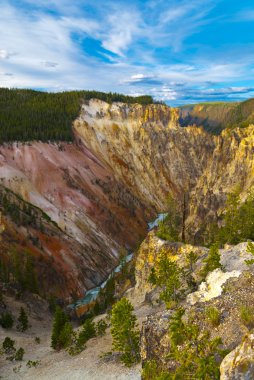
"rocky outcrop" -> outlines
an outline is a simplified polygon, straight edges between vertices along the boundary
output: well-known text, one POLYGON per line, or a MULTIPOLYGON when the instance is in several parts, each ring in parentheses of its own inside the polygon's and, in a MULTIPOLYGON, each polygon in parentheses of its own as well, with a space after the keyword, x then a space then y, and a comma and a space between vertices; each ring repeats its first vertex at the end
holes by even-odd
POLYGON ((220 368, 221 375, 219 380, 252 380, 254 377, 254 335, 250 333, 243 338, 242 343, 226 356, 222 362, 220 368))
MULTIPOLYGON (((210 331, 212 339, 220 336, 223 342, 222 349, 234 350, 241 342, 242 338, 248 331, 241 314, 242 307, 251 308, 254 301, 254 271, 253 266, 248 266, 245 261, 251 259, 251 254, 246 250, 247 243, 240 244, 220 250, 221 260, 224 270, 217 269, 209 273, 205 281, 200 284, 198 291, 192 292, 190 290, 182 294, 179 305, 185 309, 185 319, 192 315, 201 332, 210 331), (220 315, 220 322, 216 327, 212 327, 205 311, 210 307, 216 308, 220 315)), ((149 302, 150 307, 154 307, 155 312, 147 317, 142 326, 141 335, 141 353, 143 365, 148 361, 155 360, 159 368, 170 371, 174 371, 176 363, 168 358, 170 350, 170 341, 168 333, 169 324, 171 316, 174 312, 174 308, 169 310, 164 309, 157 311, 160 289, 152 287, 148 280, 149 275, 158 258, 161 253, 167 254, 170 259, 176 261, 181 268, 187 268, 186 258, 189 252, 194 251, 198 255, 198 259, 193 268, 193 276, 200 283, 199 273, 208 252, 206 248, 198 247, 176 243, 170 243, 157 238, 152 230, 141 245, 136 257, 135 267, 136 283, 135 288, 128 291, 127 295, 133 303, 149 302)), ((222 373, 228 373, 232 365, 232 354, 222 366, 222 373)), ((245 377, 225 377, 225 379, 245 379, 245 377)), ((236 360, 236 366, 240 372, 240 357, 239 364, 236 360)), ((247 356, 254 355, 249 348, 247 356)))

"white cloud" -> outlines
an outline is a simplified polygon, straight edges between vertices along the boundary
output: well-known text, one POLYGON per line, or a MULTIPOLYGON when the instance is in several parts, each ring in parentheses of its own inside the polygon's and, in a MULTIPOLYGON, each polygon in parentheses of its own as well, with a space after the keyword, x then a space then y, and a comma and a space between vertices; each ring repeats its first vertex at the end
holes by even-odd
MULTIPOLYGON (((80 12, 80 3, 75 0, 71 3, 66 0, 40 0, 36 3, 37 9, 26 13, 20 9, 0 0, 0 28, 1 40, 0 44, 1 86, 42 88, 50 90, 90 89, 138 94, 148 93, 162 100, 176 101, 193 98, 198 99, 224 96, 229 98, 237 94, 249 93, 247 87, 234 85, 231 83, 249 80, 253 61, 247 54, 225 54, 212 60, 196 55, 194 59, 180 54, 179 64, 171 63, 183 45, 186 38, 197 31, 206 23, 210 23, 209 12, 217 1, 186 0, 165 2, 158 0, 151 0, 146 9, 136 8, 123 2, 120 7, 110 1, 93 3, 97 10, 96 14, 80 12), (86 48, 86 37, 97 40, 96 47, 100 46, 98 55, 95 48, 90 55, 86 48), (168 64, 161 64, 167 59, 161 60, 155 49, 167 48, 168 64), (44 10, 51 6, 58 11, 54 14, 44 10)), ((86 0, 89 5, 93 1, 86 0)))
POLYGON ((10 55, 7 50, 3 49, 0 49, 0 59, 8 59, 10 55))
POLYGON ((105 49, 110 51, 120 56, 124 56, 124 53, 128 48, 132 42, 134 36, 140 32, 140 26, 139 28, 140 21, 139 14, 133 10, 129 12, 125 11, 117 12, 110 15, 106 21, 107 24, 106 27, 101 34, 102 45, 105 49))

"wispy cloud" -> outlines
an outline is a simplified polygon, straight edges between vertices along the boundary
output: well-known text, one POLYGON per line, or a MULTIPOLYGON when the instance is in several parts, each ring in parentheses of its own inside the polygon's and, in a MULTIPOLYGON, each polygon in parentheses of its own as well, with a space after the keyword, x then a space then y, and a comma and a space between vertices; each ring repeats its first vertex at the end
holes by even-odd
POLYGON ((140 23, 139 14, 134 11, 126 11, 122 12, 118 10, 117 12, 109 16, 107 20, 107 29, 106 33, 105 30, 101 32, 102 40, 102 45, 105 49, 110 51, 120 56, 124 56, 124 52, 128 49, 134 38, 136 34, 139 34, 140 30, 139 25, 140 23))
POLYGON ((236 15, 235 20, 240 21, 254 21, 254 9, 252 8, 253 9, 249 9, 241 11, 236 15))
MULTIPOLYGON (((250 43, 240 39, 238 34, 233 35, 231 28, 227 35, 221 28, 221 19, 227 19, 226 7, 216 13, 216 7, 222 7, 224 0, 173 0, 169 2, 160 0, 131 0, 127 3, 123 1, 103 0, 81 2, 77 0, 39 0, 35 2, 31 0, 0 0, 0 86, 43 88, 48 90, 87 89, 95 89, 105 91, 116 91, 133 94, 149 93, 157 98, 176 104, 190 100, 243 98, 253 94, 254 81, 252 80, 254 68, 254 57, 250 43)), ((239 20, 254 20, 254 8, 241 9, 241 3, 234 11, 239 20)))

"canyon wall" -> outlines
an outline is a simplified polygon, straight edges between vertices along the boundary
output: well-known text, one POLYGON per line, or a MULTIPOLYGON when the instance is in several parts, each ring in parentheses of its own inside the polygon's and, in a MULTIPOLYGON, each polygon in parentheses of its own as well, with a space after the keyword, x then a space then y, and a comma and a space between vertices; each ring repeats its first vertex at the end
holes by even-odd
POLYGON ((147 223, 155 218, 156 214, 165 209, 167 195, 171 192, 177 201, 181 202, 184 194, 188 194, 188 205, 187 232, 191 241, 200 240, 205 223, 215 218, 223 209, 227 193, 240 184, 243 198, 253 184, 254 172, 254 126, 242 129, 226 130, 219 136, 211 135, 201 128, 193 127, 182 128, 179 124, 179 110, 158 104, 143 106, 138 104, 108 103, 94 99, 83 103, 80 115, 73 125, 74 143, 45 143, 37 142, 4 144, 0 148, 0 185, 2 189, 8 189, 25 201, 43 211, 52 222, 44 228, 18 225, 6 215, 6 229, 4 234, 23 236, 23 247, 33 246, 42 261, 51 258, 55 273, 61 272, 61 286, 56 293, 65 298, 71 294, 80 297, 85 290, 101 282, 118 262, 118 250, 123 246, 132 250, 146 235, 147 223), (40 241, 35 248, 30 236, 35 234, 40 241))

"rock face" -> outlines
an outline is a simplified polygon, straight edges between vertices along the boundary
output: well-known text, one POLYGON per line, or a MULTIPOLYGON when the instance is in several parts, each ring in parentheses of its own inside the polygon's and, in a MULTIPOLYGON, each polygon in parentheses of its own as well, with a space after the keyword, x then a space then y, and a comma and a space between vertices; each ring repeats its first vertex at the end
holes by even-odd
POLYGON ((245 336, 241 344, 237 347, 225 357, 221 364, 220 369, 221 373, 220 380, 252 380, 254 377, 254 335, 250 333, 245 336))
POLYGON ((216 133, 220 132, 225 125, 229 124, 233 124, 232 120, 232 113, 237 109, 238 103, 232 103, 203 103, 194 105, 190 105, 184 106, 179 109, 180 117, 180 122, 182 126, 195 125, 204 127, 208 130, 216 133))
MULTIPOLYGON (((224 273, 219 268, 208 274, 206 281, 201 283, 198 291, 184 294, 178 304, 185 309, 186 319, 189 315, 193 317, 201 332, 211 331, 211 339, 221 336, 224 349, 232 350, 241 343, 243 336, 249 332, 241 316, 241 307, 251 308, 254 301, 254 266, 249 266, 244 262, 252 257, 247 251, 247 243, 241 243, 235 246, 220 250, 221 262, 224 268, 224 273), (220 314, 220 323, 215 327, 211 325, 205 311, 210 307, 217 308, 220 314)), ((181 268, 187 268, 186 255, 193 250, 199 258, 193 267, 193 276, 198 280, 200 270, 208 252, 206 248, 187 245, 180 243, 170 243, 157 238, 152 230, 141 245, 136 257, 135 267, 136 283, 135 288, 128 291, 127 295, 134 304, 146 301, 156 310, 160 289, 153 289, 148 280, 149 275, 160 254, 165 252, 171 260, 175 260, 181 268)), ((143 365, 148 361, 155 360, 159 368, 172 371, 175 367, 176 363, 168 358, 170 350, 170 341, 168 332, 169 324, 173 309, 166 310, 165 306, 162 310, 147 317, 142 326, 141 335, 141 353, 143 365)), ((253 355, 254 349, 252 340, 246 338, 245 343, 224 359, 221 369, 224 380, 251 379, 250 372, 253 377, 253 359, 249 360, 253 355), (239 373, 243 376, 244 368, 249 377, 240 377, 239 373), (245 367, 241 366, 245 361, 245 367), (235 364, 236 368, 232 369, 235 364)))
POLYGON ((15 220, 6 220, 8 236, 22 236, 24 248, 28 246, 39 254, 42 260, 56 260, 54 267, 56 271, 61 271, 62 285, 59 290, 62 295, 72 294, 79 297, 85 289, 93 287, 103 280, 118 261, 118 249, 123 245, 131 249, 144 238, 147 230, 147 222, 152 220, 158 212, 164 209, 168 192, 172 193, 178 202, 182 202, 184 193, 187 195, 187 235, 196 242, 200 241, 205 218, 208 223, 223 209, 227 192, 232 191, 236 184, 241 184, 243 198, 253 182, 254 175, 254 125, 244 129, 237 129, 229 133, 225 131, 221 136, 213 136, 199 128, 192 127, 180 128, 178 110, 162 105, 128 105, 121 103, 109 104, 95 99, 83 104, 80 116, 74 123, 73 130, 75 137, 75 143, 42 143, 38 142, 5 144, 0 147, 0 179, 1 189, 8 189, 18 195, 25 201, 42 210, 58 227, 57 233, 55 227, 46 233, 33 226, 15 226, 15 220), (35 247, 29 237, 35 234, 39 241, 39 246, 35 247))
POLYGON ((137 198, 142 199, 147 209, 164 210, 166 197, 170 191, 181 204, 185 193, 187 200, 188 216, 186 234, 196 243, 200 242, 204 227, 218 215, 224 206, 227 193, 232 191, 237 185, 241 185, 243 198, 254 182, 254 160, 253 156, 254 142, 254 125, 242 129, 226 130, 219 136, 214 136, 196 127, 183 128, 179 126, 179 117, 178 110, 161 105, 153 105, 149 106, 133 105, 127 106, 120 103, 110 105, 100 101, 93 100, 83 106, 80 117, 74 124, 74 130, 86 147, 96 155, 102 162, 113 170, 115 174, 127 187, 131 188, 137 198))
POLYGON ((254 123, 254 99, 249 99, 242 102, 214 102, 203 103, 191 105, 187 105, 179 108, 180 122, 182 126, 187 126, 192 125, 203 126, 207 130, 217 134, 226 127, 239 126, 239 125, 245 127, 254 123))
POLYGON ((202 174, 208 160, 214 148, 214 142, 212 137, 196 128, 180 128, 178 124, 178 114, 176 110, 163 105, 153 105, 149 106, 133 105, 128 106, 120 103, 110 105, 100 101, 91 101, 82 107, 80 118, 74 124, 74 129, 78 137, 85 145, 92 152, 106 165, 113 170, 115 174, 126 186, 131 188, 137 197, 143 199, 147 208, 153 206, 157 211, 165 206, 165 199, 169 191, 179 195, 186 189, 193 187, 202 174))

